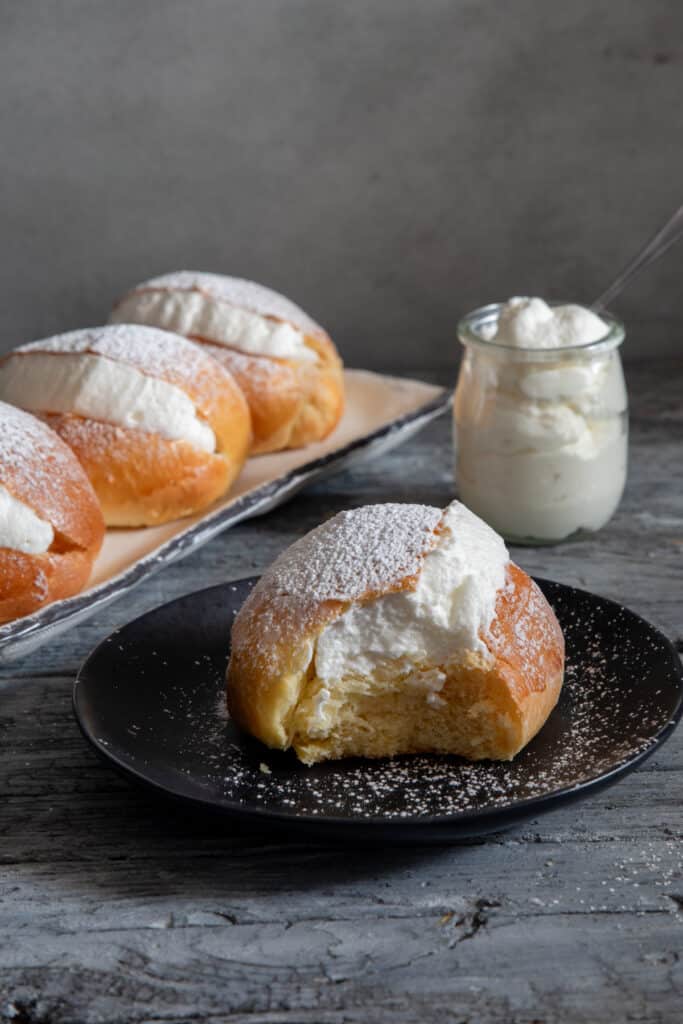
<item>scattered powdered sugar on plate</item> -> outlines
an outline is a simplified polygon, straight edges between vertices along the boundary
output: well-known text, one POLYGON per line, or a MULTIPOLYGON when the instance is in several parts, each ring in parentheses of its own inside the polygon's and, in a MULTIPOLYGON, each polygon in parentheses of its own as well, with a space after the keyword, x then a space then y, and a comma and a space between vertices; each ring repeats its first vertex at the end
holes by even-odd
POLYGON ((166 290, 197 291, 209 297, 264 316, 287 321, 307 334, 325 334, 325 330, 293 302, 279 293, 263 285, 244 279, 208 272, 176 271, 145 281, 132 290, 133 295, 136 291, 155 290, 166 290))
POLYGON ((658 632, 628 611, 584 593, 552 583, 543 586, 565 632, 568 658, 566 677, 559 703, 536 739, 511 762, 471 762, 448 756, 407 756, 377 761, 352 760, 326 763, 307 769, 292 754, 270 750, 238 730, 225 711, 224 681, 228 626, 252 583, 244 582, 192 596, 193 604, 181 605, 165 636, 159 626, 146 626, 143 641, 123 630, 108 643, 117 678, 126 681, 116 700, 130 702, 124 737, 106 734, 102 737, 140 771, 142 762, 164 772, 169 790, 228 809, 261 810, 295 818, 362 820, 370 819, 415 821, 511 807, 518 802, 576 788, 615 770, 651 748, 670 719, 682 685, 668 645, 658 632), (145 709, 135 709, 139 694, 145 692, 145 709), (201 651, 191 645, 195 635, 203 641, 201 651), (191 625, 194 616, 202 628, 191 625))

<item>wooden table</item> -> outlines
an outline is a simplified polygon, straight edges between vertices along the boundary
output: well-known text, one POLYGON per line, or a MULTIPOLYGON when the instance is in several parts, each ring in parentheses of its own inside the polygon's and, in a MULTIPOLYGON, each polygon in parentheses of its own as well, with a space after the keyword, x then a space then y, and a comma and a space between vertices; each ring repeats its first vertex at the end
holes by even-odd
MULTIPOLYGON (((507 832, 451 848, 345 849, 290 843, 189 816, 129 787, 90 753, 71 718, 70 696, 74 672, 89 648, 116 625, 165 600, 212 583, 256 573, 293 539, 338 509, 371 501, 412 500, 443 506, 453 495, 448 419, 443 418, 399 451, 311 488, 280 510, 236 528, 8 672, 0 712, 1 775, 0 836, 0 1019, 20 1023, 189 1021, 336 1024, 459 1022, 654 1022, 683 1020, 683 728, 640 770, 605 792, 507 832)), ((593 590, 631 606, 680 643, 683 636, 683 362, 631 367, 632 427, 631 470, 626 496, 614 521, 595 538, 555 548, 514 550, 515 557, 530 571, 593 590)))

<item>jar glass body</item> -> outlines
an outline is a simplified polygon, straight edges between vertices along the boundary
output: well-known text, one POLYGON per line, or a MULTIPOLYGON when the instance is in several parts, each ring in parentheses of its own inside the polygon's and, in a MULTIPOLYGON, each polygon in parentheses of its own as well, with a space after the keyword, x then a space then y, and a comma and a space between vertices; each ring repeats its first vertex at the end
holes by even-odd
POLYGON ((522 349, 488 342, 479 332, 494 321, 501 307, 492 305, 467 316, 458 331, 465 349, 454 399, 454 440, 456 455, 456 479, 460 499, 509 541, 522 544, 557 543, 582 532, 599 530, 613 516, 623 492, 627 471, 628 402, 619 350, 624 334, 622 325, 612 317, 604 317, 609 328, 604 340, 586 345, 559 349, 522 349))

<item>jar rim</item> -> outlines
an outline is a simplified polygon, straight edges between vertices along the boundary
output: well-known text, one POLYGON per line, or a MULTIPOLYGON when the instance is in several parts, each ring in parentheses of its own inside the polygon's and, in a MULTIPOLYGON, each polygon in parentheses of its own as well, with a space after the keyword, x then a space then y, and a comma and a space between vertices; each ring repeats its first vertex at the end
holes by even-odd
MULTIPOLYGON (((625 336, 624 324, 610 312, 601 310, 598 315, 607 323, 607 331, 603 336, 595 340, 574 345, 555 348, 526 347, 507 344, 484 337, 480 332, 483 327, 497 322, 501 311, 506 303, 498 302, 485 305, 469 312, 459 321, 457 330, 459 339, 463 345, 472 345, 483 349, 514 354, 523 359, 530 359, 541 361, 563 357, 570 354, 592 354, 598 352, 608 351, 621 345, 625 336)), ((556 300, 547 304, 554 308, 568 303, 556 300)))

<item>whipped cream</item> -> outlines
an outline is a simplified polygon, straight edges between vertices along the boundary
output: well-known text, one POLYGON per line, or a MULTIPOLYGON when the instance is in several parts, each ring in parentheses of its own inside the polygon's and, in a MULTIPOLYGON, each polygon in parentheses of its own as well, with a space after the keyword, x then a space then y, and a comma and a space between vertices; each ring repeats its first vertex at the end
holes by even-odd
POLYGON ((314 658, 316 676, 323 685, 317 696, 316 715, 323 722, 330 686, 350 676, 363 678, 383 671, 406 672, 405 684, 422 688, 432 703, 446 680, 441 669, 422 669, 420 665, 440 666, 468 650, 489 657, 486 636, 494 616, 497 593, 505 584, 508 554, 502 539, 480 519, 458 502, 453 502, 444 512, 438 544, 425 556, 415 589, 390 593, 362 604, 354 604, 320 633, 317 639, 314 658))
POLYGON ((88 353, 49 353, 36 351, 11 355, 0 364, 0 398, 33 412, 68 413, 112 423, 123 427, 159 434, 171 440, 183 440, 204 451, 213 452, 216 446, 215 435, 209 425, 198 417, 196 407, 187 393, 175 385, 144 373, 128 364, 88 353))
POLYGON ((542 299, 514 299, 501 308, 497 323, 484 336, 511 351, 468 348, 461 371, 454 405, 457 483, 462 500, 505 536, 516 539, 561 540, 580 529, 597 530, 612 516, 619 502, 626 479, 627 448, 626 415, 627 400, 620 360, 616 350, 579 352, 575 348, 605 338, 609 327, 591 311, 578 306, 549 307, 542 299), (538 349, 538 360, 529 352, 538 349), (526 350, 516 357, 515 349, 526 350))
POLYGON ((496 324, 487 326, 482 333, 484 337, 497 343, 523 348, 561 348, 588 344, 599 340, 606 335, 608 328, 602 319, 590 310, 578 305, 570 304, 551 307, 541 298, 513 297, 502 307, 496 324))
POLYGON ((0 485, 0 548, 7 548, 28 554, 42 554, 48 551, 54 539, 54 530, 50 523, 42 519, 27 505, 13 496, 4 486, 0 485))
POLYGON ((270 318, 198 290, 155 289, 150 287, 134 291, 125 297, 113 311, 110 318, 111 322, 127 322, 156 326, 185 336, 196 337, 250 354, 309 362, 317 362, 317 353, 305 343, 303 331, 288 322, 270 318))

